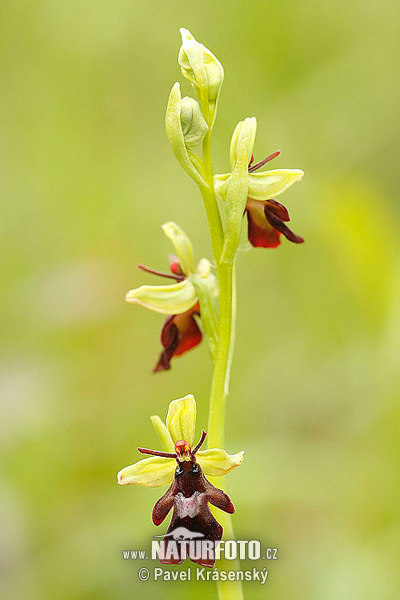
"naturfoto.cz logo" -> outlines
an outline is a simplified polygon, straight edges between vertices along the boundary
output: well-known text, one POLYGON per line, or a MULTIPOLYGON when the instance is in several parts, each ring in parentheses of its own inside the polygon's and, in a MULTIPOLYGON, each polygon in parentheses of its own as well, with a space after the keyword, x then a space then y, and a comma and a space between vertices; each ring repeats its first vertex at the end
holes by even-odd
MULTIPOLYGON (((205 539, 202 533, 192 532, 182 526, 163 536, 159 536, 162 540, 152 539, 150 556, 152 560, 158 560, 163 563, 182 562, 188 555, 192 560, 199 561, 218 560, 223 557, 227 560, 246 559, 255 561, 261 559, 278 560, 278 548, 263 548, 260 540, 225 540, 217 541, 205 539)), ((124 560, 147 560, 149 557, 145 550, 122 550, 124 560)))

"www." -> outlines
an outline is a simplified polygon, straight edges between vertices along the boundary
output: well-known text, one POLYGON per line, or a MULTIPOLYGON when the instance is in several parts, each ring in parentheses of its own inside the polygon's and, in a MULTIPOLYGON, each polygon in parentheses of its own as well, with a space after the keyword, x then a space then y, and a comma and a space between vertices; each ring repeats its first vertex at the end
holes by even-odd
POLYGON ((123 559, 126 560, 130 559, 135 560, 137 559, 142 560, 146 558, 146 554, 145 551, 131 550, 124 550, 122 551, 123 557, 123 559))

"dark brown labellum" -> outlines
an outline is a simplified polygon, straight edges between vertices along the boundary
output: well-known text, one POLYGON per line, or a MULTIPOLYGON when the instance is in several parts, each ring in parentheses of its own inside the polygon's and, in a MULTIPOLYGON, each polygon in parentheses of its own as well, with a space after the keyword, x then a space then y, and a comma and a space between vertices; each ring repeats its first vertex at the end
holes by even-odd
POLYGON ((160 525, 173 507, 173 513, 171 522, 161 544, 158 555, 161 563, 166 564, 181 564, 187 555, 194 562, 203 566, 212 567, 215 562, 215 549, 222 537, 223 529, 212 514, 209 508, 209 503, 231 514, 235 511, 234 507, 227 494, 214 486, 207 480, 195 459, 181 462, 177 466, 174 480, 167 492, 158 501, 154 507, 152 517, 155 525, 160 525))

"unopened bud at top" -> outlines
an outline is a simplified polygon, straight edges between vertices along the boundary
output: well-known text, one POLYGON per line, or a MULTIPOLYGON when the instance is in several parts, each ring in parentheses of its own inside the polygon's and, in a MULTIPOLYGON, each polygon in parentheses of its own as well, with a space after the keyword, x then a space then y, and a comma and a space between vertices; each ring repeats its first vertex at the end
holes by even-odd
POLYGON ((223 80, 224 74, 223 68, 221 64, 211 51, 207 49, 204 45, 196 41, 190 32, 186 28, 181 28, 182 44, 178 57, 178 61, 181 67, 182 73, 198 90, 200 95, 202 91, 207 93, 208 100, 214 102, 217 100, 223 80))

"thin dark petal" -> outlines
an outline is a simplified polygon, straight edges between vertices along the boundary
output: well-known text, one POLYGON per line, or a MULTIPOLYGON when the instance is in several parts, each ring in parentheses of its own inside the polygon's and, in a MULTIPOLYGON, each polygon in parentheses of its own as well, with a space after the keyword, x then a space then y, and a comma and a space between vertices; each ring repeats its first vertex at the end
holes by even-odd
POLYGON ((172 453, 159 451, 145 448, 141 447, 137 447, 138 451, 143 454, 148 455, 161 457, 166 458, 171 458, 176 459, 177 457, 176 453, 172 453))
MULTIPOLYGON (((185 278, 182 274, 177 272, 174 276, 168 273, 150 268, 145 266, 146 265, 138 264, 137 267, 138 268, 143 271, 155 275, 170 279, 173 279, 177 281, 183 281, 185 278)), ((176 272, 174 271, 171 266, 171 270, 174 274, 176 272)))
POLYGON ((288 240, 294 243, 303 243, 304 239, 296 234, 291 230, 277 217, 269 210, 267 206, 265 208, 265 215, 268 221, 272 226, 274 228, 279 232, 285 236, 288 240))
POLYGON ((279 150, 273 153, 258 163, 254 164, 256 165, 251 166, 254 159, 250 162, 248 170, 250 174, 251 173, 254 172, 281 154, 279 150))
POLYGON ((201 435, 201 436, 199 441, 193 449, 192 452, 192 456, 194 456, 198 451, 201 447, 205 440, 207 436, 207 434, 203 429, 201 435))

